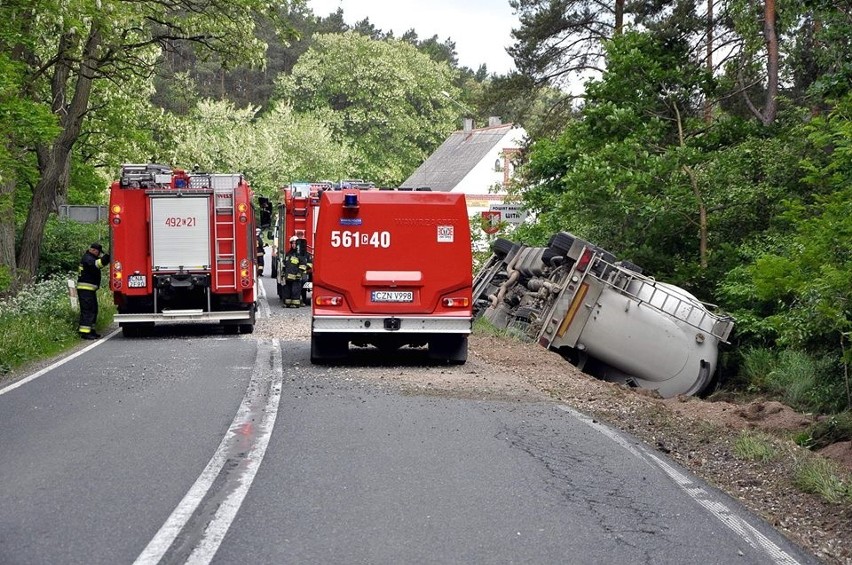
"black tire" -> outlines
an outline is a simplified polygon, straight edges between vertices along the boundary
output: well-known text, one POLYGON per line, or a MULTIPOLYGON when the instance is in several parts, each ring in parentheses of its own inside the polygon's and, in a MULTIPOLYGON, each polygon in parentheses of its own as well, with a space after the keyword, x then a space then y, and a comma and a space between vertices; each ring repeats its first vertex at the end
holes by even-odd
POLYGON ((567 232, 559 232, 551 238, 549 246, 561 252, 562 255, 567 255, 573 245, 576 238, 571 234, 567 232))
POLYGON ((335 334, 311 334, 311 351, 310 358, 312 364, 324 364, 334 360, 339 360, 345 358, 348 354, 349 341, 345 335, 335 334))
POLYGON ((142 336, 142 328, 141 324, 133 323, 126 323, 121 326, 123 336, 127 338, 137 338, 142 336))
POLYGON ((463 364, 466 362, 468 353, 468 336, 460 334, 430 336, 428 343, 428 354, 429 358, 446 362, 452 364, 463 364))
POLYGON ((497 238, 492 244, 492 252, 496 255, 501 258, 505 258, 515 245, 514 243, 504 238, 497 238))

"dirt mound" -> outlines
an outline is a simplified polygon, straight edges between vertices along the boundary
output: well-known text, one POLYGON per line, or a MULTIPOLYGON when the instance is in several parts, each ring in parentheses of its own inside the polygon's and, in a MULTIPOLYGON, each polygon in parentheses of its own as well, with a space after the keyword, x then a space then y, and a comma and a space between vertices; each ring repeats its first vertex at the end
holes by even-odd
POLYGON ((744 405, 739 405, 723 401, 711 402, 684 396, 663 401, 676 414, 692 419, 720 425, 735 430, 758 430, 768 432, 793 431, 802 430, 814 422, 813 418, 806 416, 779 402, 775 401, 756 400, 744 405))
POLYGON ((851 471, 852 471, 852 441, 845 441, 841 442, 837 442, 818 450, 818 453, 839 463, 851 471))

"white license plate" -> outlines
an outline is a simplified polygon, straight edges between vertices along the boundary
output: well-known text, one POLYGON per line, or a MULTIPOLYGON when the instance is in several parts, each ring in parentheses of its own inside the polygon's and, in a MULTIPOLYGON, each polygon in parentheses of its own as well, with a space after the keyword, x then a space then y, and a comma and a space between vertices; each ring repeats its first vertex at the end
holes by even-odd
POLYGON ((371 291, 371 301, 374 302, 413 302, 413 291, 371 291))
POLYGON ((128 278, 128 288, 144 288, 147 286, 146 279, 146 275, 130 275, 128 278))

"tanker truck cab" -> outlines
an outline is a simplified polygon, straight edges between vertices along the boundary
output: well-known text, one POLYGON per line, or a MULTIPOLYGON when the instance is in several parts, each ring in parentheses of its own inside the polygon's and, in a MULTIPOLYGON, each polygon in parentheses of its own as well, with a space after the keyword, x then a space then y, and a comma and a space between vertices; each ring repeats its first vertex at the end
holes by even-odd
POLYGON ((429 358, 452 363, 464 363, 467 357, 468 339, 472 325, 472 253, 466 202, 462 194, 384 190, 345 189, 325 192, 321 195, 315 243, 312 307, 311 362, 321 363, 346 357, 349 346, 373 346, 381 350, 394 350, 404 346, 427 347, 429 358))

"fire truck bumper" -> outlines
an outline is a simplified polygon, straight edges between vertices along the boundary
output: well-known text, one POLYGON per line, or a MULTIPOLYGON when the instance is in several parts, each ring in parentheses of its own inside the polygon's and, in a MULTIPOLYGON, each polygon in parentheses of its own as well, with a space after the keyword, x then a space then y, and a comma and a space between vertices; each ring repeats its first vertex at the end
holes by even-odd
POLYGON ((400 333, 433 334, 438 333, 467 334, 471 333, 472 317, 433 317, 401 316, 386 317, 382 316, 320 316, 312 319, 312 331, 319 333, 400 333))
POLYGON ((184 310, 168 310, 161 313, 149 313, 115 314, 114 321, 120 324, 125 323, 175 322, 185 321, 214 323, 229 320, 250 320, 252 317, 252 311, 248 310, 211 312, 198 309, 188 309, 184 310))

